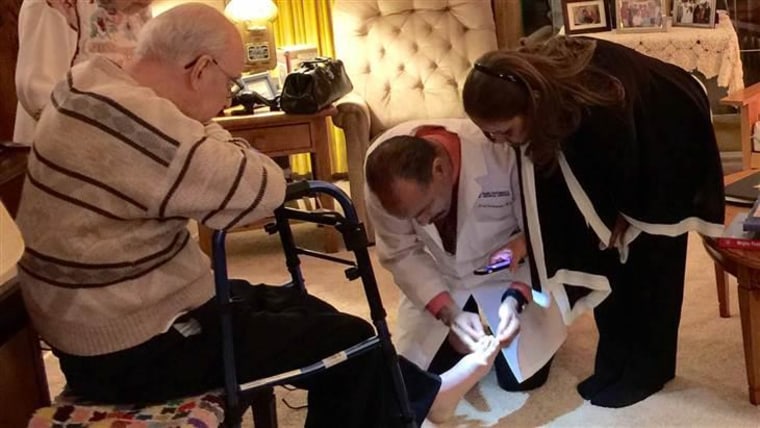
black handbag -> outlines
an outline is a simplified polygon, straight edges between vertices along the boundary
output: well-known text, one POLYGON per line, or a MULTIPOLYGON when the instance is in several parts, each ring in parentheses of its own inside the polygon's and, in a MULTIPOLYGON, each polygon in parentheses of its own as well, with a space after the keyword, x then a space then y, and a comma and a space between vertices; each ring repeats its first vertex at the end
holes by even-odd
POLYGON ((353 90, 353 86, 345 71, 342 61, 323 57, 319 57, 312 60, 302 62, 299 68, 287 75, 281 92, 280 105, 281 109, 287 113, 300 114, 310 114, 319 111, 353 90))

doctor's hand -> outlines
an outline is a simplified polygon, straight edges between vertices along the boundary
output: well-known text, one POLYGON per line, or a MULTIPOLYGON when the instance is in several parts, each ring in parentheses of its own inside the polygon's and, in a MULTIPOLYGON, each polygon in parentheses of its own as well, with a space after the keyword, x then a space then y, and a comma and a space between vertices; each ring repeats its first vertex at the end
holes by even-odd
POLYGON ((507 297, 500 306, 498 312, 500 321, 495 336, 502 348, 508 346, 514 338, 519 333, 520 327, 520 322, 518 316, 518 307, 519 303, 512 297, 507 297))
POLYGON ((511 257, 510 271, 514 273, 518 268, 520 263, 527 255, 527 245, 524 233, 520 232, 517 236, 514 237, 503 247, 491 254, 489 261, 489 263, 496 263, 506 258, 511 257))
POLYGON ((486 335, 478 313, 463 311, 454 304, 450 304, 442 307, 439 317, 443 323, 451 329, 451 331, 462 344, 471 352, 477 351, 477 344, 480 339, 486 335))

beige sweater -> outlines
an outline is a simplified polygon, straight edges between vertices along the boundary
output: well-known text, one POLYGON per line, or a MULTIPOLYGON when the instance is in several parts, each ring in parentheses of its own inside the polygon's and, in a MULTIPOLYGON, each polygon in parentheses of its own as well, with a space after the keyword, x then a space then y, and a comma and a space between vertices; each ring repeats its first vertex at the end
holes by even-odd
POLYGON ((113 62, 97 57, 73 68, 66 80, 55 86, 49 107, 44 110, 39 122, 17 219, 27 247, 19 266, 24 298, 34 324, 44 339, 57 349, 76 355, 98 355, 133 347, 166 330, 176 315, 200 305, 214 295, 213 282, 208 260, 185 228, 190 217, 212 228, 229 228, 267 216, 283 202, 285 183, 282 171, 272 160, 234 139, 217 124, 202 124, 183 115, 171 102, 140 86, 113 62))

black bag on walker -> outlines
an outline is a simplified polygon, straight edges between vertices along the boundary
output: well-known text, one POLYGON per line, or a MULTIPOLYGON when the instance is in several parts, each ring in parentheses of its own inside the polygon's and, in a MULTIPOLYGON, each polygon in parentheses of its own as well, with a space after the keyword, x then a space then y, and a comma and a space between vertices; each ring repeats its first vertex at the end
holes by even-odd
POLYGON ((323 57, 312 60, 301 62, 300 68, 288 74, 283 85, 280 101, 280 108, 287 113, 298 114, 310 114, 319 111, 353 90, 353 86, 345 71, 342 61, 323 57))

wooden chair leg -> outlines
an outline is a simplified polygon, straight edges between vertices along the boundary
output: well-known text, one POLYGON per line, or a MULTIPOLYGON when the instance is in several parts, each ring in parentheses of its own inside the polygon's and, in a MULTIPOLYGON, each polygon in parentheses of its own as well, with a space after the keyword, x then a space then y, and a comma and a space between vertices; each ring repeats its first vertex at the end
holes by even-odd
POLYGON ((728 282, 728 275, 718 263, 714 263, 717 293, 719 306, 719 315, 723 318, 730 318, 729 297, 727 284, 728 282))
POLYGON ((760 286, 757 282, 757 271, 747 268, 740 267, 739 280, 738 296, 746 367, 750 402, 755 405, 760 404, 760 336, 758 332, 760 328, 760 286))
POLYGON ((253 415, 254 428, 278 428, 276 405, 276 400, 273 387, 269 387, 257 392, 250 405, 253 415))

